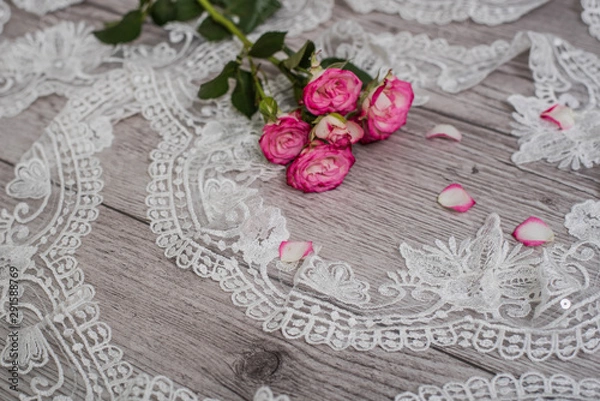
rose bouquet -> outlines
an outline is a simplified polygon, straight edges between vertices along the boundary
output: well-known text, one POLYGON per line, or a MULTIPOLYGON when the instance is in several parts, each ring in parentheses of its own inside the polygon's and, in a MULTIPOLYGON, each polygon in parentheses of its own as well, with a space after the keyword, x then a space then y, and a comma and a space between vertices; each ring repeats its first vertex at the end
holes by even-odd
POLYGON ((100 41, 114 44, 133 40, 140 35, 143 23, 148 16, 159 26, 169 22, 201 19, 197 31, 208 40, 219 40, 234 36, 240 40, 243 46, 236 59, 228 62, 215 78, 201 86, 197 96, 202 99, 216 98, 227 94, 231 80, 235 80, 235 86, 231 92, 231 102, 236 109, 250 118, 259 110, 265 121, 259 144, 266 159, 273 163, 287 166, 287 182, 291 187, 306 192, 321 192, 333 189, 341 184, 355 161, 351 146, 359 142, 364 144, 385 139, 404 125, 414 96, 410 83, 399 80, 389 72, 381 81, 373 78, 348 61, 331 58, 317 61, 314 42, 308 41, 296 52, 285 44, 286 32, 266 32, 253 43, 246 35, 272 15, 281 6, 277 0, 141 0, 138 8, 126 14, 121 20, 110 24, 103 30, 94 32, 100 41), (261 66, 260 60, 269 62, 290 80, 298 106, 293 110, 282 112, 274 98, 266 94, 263 86, 266 75, 261 66))
POLYGON ((290 113, 280 113, 276 116, 268 115, 259 143, 266 158, 273 163, 287 165, 287 183, 294 188, 307 192, 321 192, 333 189, 340 185, 355 161, 351 146, 359 142, 364 144, 385 139, 405 124, 414 96, 410 83, 399 80, 389 72, 381 82, 375 80, 368 84, 363 92, 361 80, 351 71, 335 68, 324 69, 314 62, 310 72, 310 80, 303 89, 300 108, 290 113))

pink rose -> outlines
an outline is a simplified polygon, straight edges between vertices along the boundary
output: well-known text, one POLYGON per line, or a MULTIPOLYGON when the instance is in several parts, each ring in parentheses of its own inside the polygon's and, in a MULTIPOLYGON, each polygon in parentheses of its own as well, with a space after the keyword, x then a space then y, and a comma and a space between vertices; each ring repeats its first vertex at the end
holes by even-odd
POLYGON ((330 68, 324 70, 321 74, 312 79, 305 87, 303 91, 303 101, 307 109, 314 115, 319 115, 334 112, 344 115, 356 109, 356 104, 360 94, 362 86, 360 79, 352 72, 336 68, 330 68))
POLYGON ((341 184, 348 173, 355 160, 350 147, 341 148, 331 144, 327 144, 317 140, 313 140, 288 167, 287 174, 287 183, 294 188, 306 192, 324 192, 335 188, 341 184))
POLYGON ((296 157, 302 150, 304 146, 308 143, 311 126, 301 119, 299 110, 295 112, 280 115, 276 121, 267 123, 263 128, 263 134, 259 140, 259 144, 266 158, 271 162, 277 164, 286 165, 296 157))
POLYGON ((336 113, 331 113, 317 120, 318 121, 313 130, 315 136, 328 142, 340 146, 346 146, 350 143, 353 144, 358 142, 363 136, 364 132, 361 126, 355 122, 346 120, 344 117, 336 113))
POLYGON ((360 143, 368 143, 388 138, 392 133, 396 131, 405 124, 408 112, 414 98, 414 94, 410 83, 398 79, 389 72, 380 85, 373 89, 365 99, 362 104, 359 120, 366 120, 365 129, 365 135, 360 143))

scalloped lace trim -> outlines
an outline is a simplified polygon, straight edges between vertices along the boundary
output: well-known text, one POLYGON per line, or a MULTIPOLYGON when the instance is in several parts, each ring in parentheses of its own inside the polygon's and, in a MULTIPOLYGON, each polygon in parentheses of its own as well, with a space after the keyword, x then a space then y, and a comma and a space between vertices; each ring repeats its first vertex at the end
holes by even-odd
POLYGON ((482 0, 430 0, 426 1, 416 0, 346 0, 347 4, 356 12, 365 13, 376 11, 392 14, 398 14, 404 19, 417 21, 423 24, 446 24, 457 21, 463 21, 470 19, 477 23, 492 26, 515 21, 532 10, 548 2, 550 0, 510 0, 506 1, 482 0))

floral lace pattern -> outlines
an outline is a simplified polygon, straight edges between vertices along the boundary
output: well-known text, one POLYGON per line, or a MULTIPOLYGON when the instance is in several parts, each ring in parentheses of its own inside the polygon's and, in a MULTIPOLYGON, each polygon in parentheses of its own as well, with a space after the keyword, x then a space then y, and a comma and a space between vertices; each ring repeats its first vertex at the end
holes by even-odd
POLYGON ((463 383, 448 383, 441 388, 434 386, 421 386, 417 394, 406 392, 395 397, 395 401, 424 401, 437 399, 447 401, 481 401, 485 400, 514 401, 529 399, 540 401, 563 400, 594 400, 600 398, 600 383, 597 379, 589 378, 578 381, 564 375, 555 375, 547 377, 539 373, 529 372, 517 378, 508 374, 500 374, 490 380, 480 377, 474 377, 463 383))
POLYGON ((41 16, 46 14, 52 12, 62 9, 74 4, 80 3, 84 0, 12 0, 13 4, 17 7, 24 10, 41 16))
POLYGON ((530 33, 529 37, 531 41, 530 64, 534 76, 537 96, 528 98, 518 95, 511 96, 508 100, 514 106, 516 111, 513 115, 516 121, 512 135, 519 136, 520 150, 513 155, 512 159, 517 165, 543 159, 551 163, 558 163, 559 168, 577 170, 581 168, 590 168, 600 163, 600 85, 598 81, 600 66, 600 60, 594 55, 576 48, 559 38, 530 33), (564 132, 540 118, 541 112, 557 102, 574 108, 575 125, 564 132))
POLYGON ((392 14, 398 14, 404 19, 417 21, 424 24, 447 24, 454 21, 463 21, 470 19, 477 23, 492 26, 515 21, 525 14, 549 1, 550 0, 511 0, 507 1, 487 0, 435 0, 431 1, 409 0, 345 0, 355 12, 366 13, 377 11, 392 14))
POLYGON ((583 22, 589 25, 589 33, 594 37, 600 41, 600 2, 597 0, 581 0, 581 4, 583 8, 583 11, 581 15, 583 22))
POLYGON ((600 201, 589 200, 587 201, 573 206, 571 212, 565 216, 565 225, 571 235, 581 240, 593 241, 600 242, 600 201))
POLYGON ((10 117, 19 113, 30 105, 39 97, 51 94, 67 95, 74 89, 91 85, 98 78, 90 73, 111 55, 111 47, 102 45, 91 35, 92 27, 82 23, 62 22, 52 27, 11 41, 1 42, 0 49, 3 55, 0 61, 0 117, 10 117))

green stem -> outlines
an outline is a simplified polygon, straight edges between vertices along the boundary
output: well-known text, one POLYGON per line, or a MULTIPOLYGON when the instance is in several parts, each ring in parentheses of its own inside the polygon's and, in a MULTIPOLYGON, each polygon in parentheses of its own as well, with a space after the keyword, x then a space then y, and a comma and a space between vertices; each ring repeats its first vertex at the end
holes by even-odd
MULTIPOLYGON (((216 22, 224 27, 232 34, 241 40, 246 50, 251 48, 254 44, 253 42, 249 40, 243 32, 230 20, 222 14, 211 4, 209 0, 197 0, 198 2, 216 22)), ((296 83, 299 79, 297 77, 282 65, 282 61, 273 56, 271 56, 266 59, 281 71, 292 83, 296 83)), ((286 50, 290 51, 290 50, 286 45, 286 50)), ((247 58, 251 61, 251 56, 247 58)))
POLYGON ((259 102, 266 97, 267 97, 265 93, 259 78, 258 77, 258 69, 256 65, 254 63, 251 58, 249 58, 249 62, 251 69, 252 75, 255 82, 255 86, 257 90, 259 99, 258 98, 259 102))
POLYGON ((250 48, 253 44, 244 34, 233 22, 228 19, 217 10, 212 5, 209 0, 197 0, 198 2, 208 13, 215 21, 226 28, 232 34, 240 39, 246 48, 250 48))

